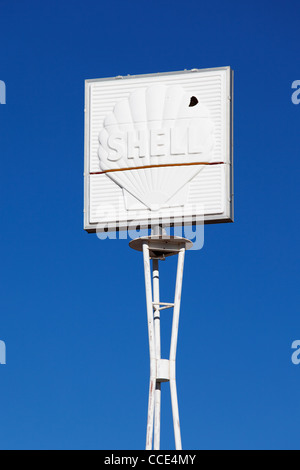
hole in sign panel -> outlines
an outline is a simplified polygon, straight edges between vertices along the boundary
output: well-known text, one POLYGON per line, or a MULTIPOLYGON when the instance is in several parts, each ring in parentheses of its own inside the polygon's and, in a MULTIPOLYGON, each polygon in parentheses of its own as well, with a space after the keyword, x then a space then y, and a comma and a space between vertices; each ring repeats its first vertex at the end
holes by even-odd
POLYGON ((189 107, 193 107, 197 105, 199 101, 198 100, 195 96, 192 96, 190 100, 190 102, 189 107))

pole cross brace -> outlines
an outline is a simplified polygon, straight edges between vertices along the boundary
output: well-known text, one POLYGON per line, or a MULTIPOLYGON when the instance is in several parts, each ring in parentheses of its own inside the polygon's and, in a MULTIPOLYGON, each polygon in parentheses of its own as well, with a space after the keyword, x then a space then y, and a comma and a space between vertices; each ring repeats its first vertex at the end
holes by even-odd
POLYGON ((160 311, 165 309, 172 308, 174 307, 174 303, 155 302, 153 302, 153 305, 154 309, 160 311), (160 305, 161 305, 163 306, 161 307, 156 307, 160 305))

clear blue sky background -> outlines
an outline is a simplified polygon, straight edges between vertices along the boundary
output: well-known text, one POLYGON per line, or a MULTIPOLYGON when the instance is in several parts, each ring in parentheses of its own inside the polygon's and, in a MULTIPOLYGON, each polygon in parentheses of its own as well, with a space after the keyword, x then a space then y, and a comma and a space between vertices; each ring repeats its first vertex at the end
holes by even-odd
MULTIPOLYGON (((149 362, 142 257, 129 249, 127 241, 101 241, 83 230, 84 79, 122 75, 162 72, 230 65, 235 71, 235 224, 206 226, 204 250, 187 254, 179 337, 177 374, 183 445, 187 449, 299 449, 300 390, 300 368, 291 363, 291 342, 300 338, 299 235, 300 107, 291 103, 291 83, 300 78, 299 43, 299 0, 242 2, 236 0, 203 2, 192 0, 71 1, 0 0, 0 78, 7 84, 7 104, 0 106, 1 275, 0 314, 0 337, 7 345, 7 366, 0 365, 0 449, 144 449, 148 390, 149 362)), ((174 446, 168 384, 163 385, 162 448, 171 450, 174 446)), ((167 268, 176 268, 171 259, 162 269, 166 299, 172 297, 167 268)))

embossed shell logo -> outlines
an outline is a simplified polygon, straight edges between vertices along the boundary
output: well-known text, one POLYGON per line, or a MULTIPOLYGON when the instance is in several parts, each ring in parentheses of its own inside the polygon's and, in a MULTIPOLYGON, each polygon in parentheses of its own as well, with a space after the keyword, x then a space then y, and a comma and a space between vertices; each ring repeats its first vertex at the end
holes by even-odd
POLYGON ((112 112, 104 118, 103 127, 99 134, 99 144, 98 154, 101 172, 106 174, 124 190, 151 210, 157 210, 165 206, 176 206, 184 204, 187 194, 188 183, 213 159, 214 127, 209 111, 199 100, 196 95, 190 93, 179 86, 152 85, 147 88, 138 89, 132 92, 127 99, 117 102, 112 112))

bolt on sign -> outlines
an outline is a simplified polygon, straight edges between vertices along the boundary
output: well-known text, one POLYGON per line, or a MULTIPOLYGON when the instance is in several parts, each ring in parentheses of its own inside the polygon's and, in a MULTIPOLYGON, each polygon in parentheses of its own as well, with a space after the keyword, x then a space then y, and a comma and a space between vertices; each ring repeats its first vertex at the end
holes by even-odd
POLYGON ((233 222, 233 72, 229 66, 220 68, 143 75, 87 80, 85 87, 85 195, 84 228, 89 232, 112 230, 126 230, 131 225, 147 227, 158 221, 162 223, 172 221, 171 225, 182 225, 183 215, 185 224, 191 224, 200 219, 206 223, 233 222))

